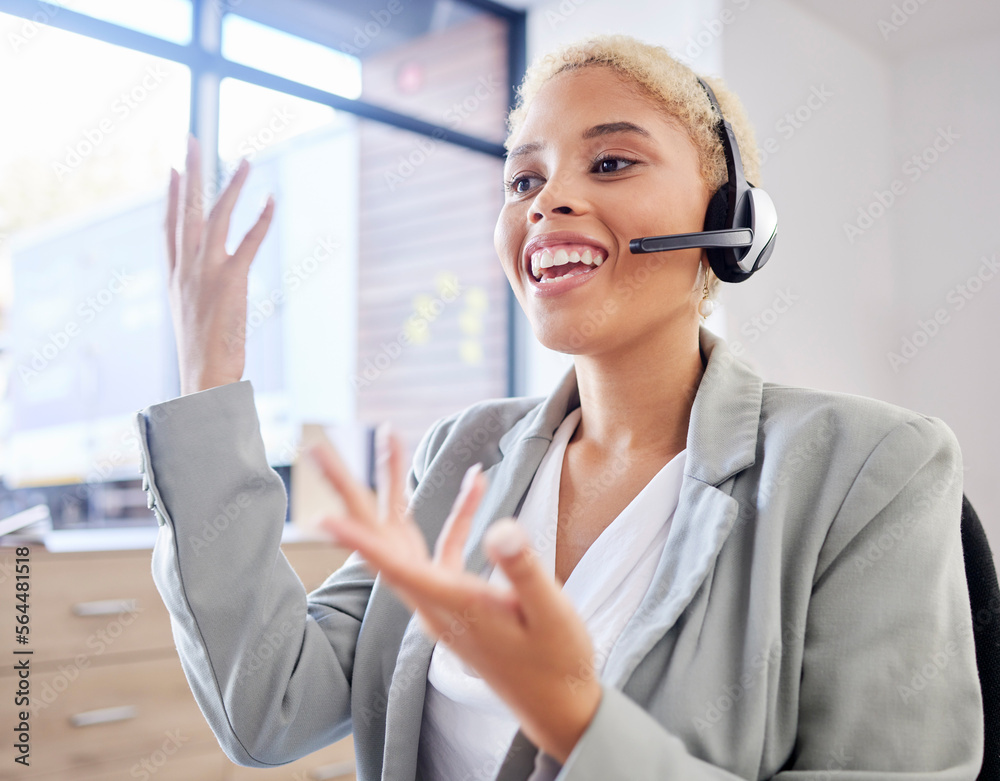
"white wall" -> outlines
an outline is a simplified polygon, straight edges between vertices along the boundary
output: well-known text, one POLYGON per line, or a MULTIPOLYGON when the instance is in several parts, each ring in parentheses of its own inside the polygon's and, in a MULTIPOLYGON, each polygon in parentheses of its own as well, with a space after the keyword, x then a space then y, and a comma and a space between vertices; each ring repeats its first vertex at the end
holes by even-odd
POLYGON ((769 265, 749 282, 723 290, 729 316, 729 341, 742 343, 765 378, 777 382, 814 387, 888 399, 893 395, 893 377, 873 336, 891 329, 893 292, 891 226, 887 220, 879 221, 851 244, 842 225, 857 218, 857 208, 870 202, 874 191, 892 179, 890 148, 890 74, 887 66, 856 43, 787 0, 754 0, 725 34, 724 77, 746 105, 764 155, 761 183, 773 197, 779 214, 778 244, 769 265), (794 304, 773 303, 782 291, 794 304))
POLYGON ((1000 158, 996 130, 1000 125, 1000 36, 995 33, 920 52, 893 66, 894 157, 897 171, 906 159, 924 150, 943 128, 959 135, 894 207, 896 244, 895 271, 899 292, 898 325, 889 338, 880 339, 883 349, 901 352, 903 338, 923 344, 922 330, 933 334, 908 362, 897 367, 900 404, 944 419, 955 432, 963 448, 966 492, 986 526, 994 550, 1000 556, 1000 421, 997 397, 1000 379, 1000 233, 998 229, 1000 158), (938 333, 930 323, 936 313, 944 313, 938 333))
MULTIPOLYGON (((620 0, 551 0, 535 4, 529 14, 528 37, 528 50, 529 60, 548 51, 559 44, 573 41, 588 34, 605 33, 623 33, 637 36, 650 43, 665 46, 679 53, 693 44, 698 47, 697 40, 705 23, 719 16, 724 8, 723 0, 678 0, 666 3, 658 2, 624 2, 620 0)), ((710 34, 711 42, 704 57, 709 66, 718 69, 721 65, 720 34, 710 34)))
POLYGON ((992 75, 1000 71, 1000 47, 997 35, 922 48, 900 60, 892 51, 869 48, 788 0, 754 0, 740 24, 729 26, 724 43, 725 76, 747 105, 761 141, 775 136, 781 148, 765 160, 764 179, 781 215, 780 244, 765 284, 728 290, 731 341, 739 338, 740 326, 766 305, 775 285, 801 292, 802 300, 749 349, 766 379, 874 396, 944 420, 954 430, 964 450, 966 492, 982 517, 994 547, 1000 550, 1000 498, 995 479, 1000 458, 1000 416, 993 412, 993 392, 1000 378, 1000 351, 995 344, 1000 300, 1000 267, 993 270, 981 260, 1000 252, 995 213, 998 201, 987 188, 1000 178, 1000 155, 994 133, 1000 119, 1000 89, 992 75), (775 123, 817 84, 825 84, 834 95, 786 141, 775 123), (972 298, 963 298, 957 287, 981 270, 994 274, 972 298), (926 152, 932 163, 914 164, 910 158, 932 148, 936 139, 940 149, 926 152), (844 223, 864 229, 848 236, 844 223))

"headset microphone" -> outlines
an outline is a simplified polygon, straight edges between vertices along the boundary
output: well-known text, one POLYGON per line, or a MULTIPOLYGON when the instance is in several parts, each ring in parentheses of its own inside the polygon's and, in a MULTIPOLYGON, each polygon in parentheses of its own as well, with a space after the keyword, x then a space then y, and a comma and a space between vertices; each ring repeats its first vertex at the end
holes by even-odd
POLYGON ((713 91, 705 81, 699 78, 699 82, 706 92, 719 118, 717 129, 726 160, 728 179, 713 196, 708 206, 704 231, 692 233, 640 238, 630 240, 630 252, 637 254, 696 248, 707 248, 710 266, 718 278, 725 282, 740 282, 747 279, 767 262, 774 248, 777 229, 777 217, 773 201, 767 193, 747 182, 734 132, 730 124, 724 117, 713 91))

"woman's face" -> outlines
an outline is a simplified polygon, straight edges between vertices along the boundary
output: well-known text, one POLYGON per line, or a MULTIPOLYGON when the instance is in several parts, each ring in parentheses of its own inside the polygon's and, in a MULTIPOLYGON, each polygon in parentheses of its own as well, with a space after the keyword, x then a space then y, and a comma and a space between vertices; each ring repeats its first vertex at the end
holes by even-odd
POLYGON ((495 246, 513 290, 542 345, 565 353, 595 354, 641 342, 656 330, 697 325, 697 304, 702 295, 699 266, 705 251, 697 249, 642 255, 631 255, 628 242, 635 237, 702 231, 710 192, 700 176, 698 153, 686 132, 649 98, 607 66, 592 66, 563 72, 546 83, 533 100, 506 161, 504 176, 506 196, 495 230, 495 246), (539 281, 536 274, 545 279, 565 275, 555 282, 539 281))

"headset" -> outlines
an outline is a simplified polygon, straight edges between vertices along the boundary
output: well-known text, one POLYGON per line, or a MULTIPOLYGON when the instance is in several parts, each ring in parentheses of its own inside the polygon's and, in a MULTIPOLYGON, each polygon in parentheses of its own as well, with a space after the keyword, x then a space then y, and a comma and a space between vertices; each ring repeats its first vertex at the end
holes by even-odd
POLYGON ((704 80, 699 78, 699 82, 706 92, 718 117, 717 132, 724 151, 729 180, 717 190, 708 204, 704 230, 700 232, 631 239, 630 248, 633 255, 691 248, 707 248, 709 263, 716 276, 724 282, 741 282, 749 278, 767 262, 774 248, 777 232, 777 219, 775 207, 769 194, 746 181, 738 145, 731 125, 724 117, 714 92, 704 80))

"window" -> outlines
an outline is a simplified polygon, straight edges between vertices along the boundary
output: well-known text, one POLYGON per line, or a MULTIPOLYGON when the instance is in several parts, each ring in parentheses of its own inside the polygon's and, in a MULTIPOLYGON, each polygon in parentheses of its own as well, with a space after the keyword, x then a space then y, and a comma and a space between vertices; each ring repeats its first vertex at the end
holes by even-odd
POLYGON ((313 87, 350 98, 359 98, 361 91, 361 61, 356 57, 245 18, 231 12, 223 18, 221 40, 222 54, 226 59, 275 74, 313 87))
POLYGON ((142 4, 130 0, 74 0, 70 2, 56 2, 38 3, 29 20, 18 20, 7 29, 7 40, 16 48, 20 39, 24 42, 30 41, 34 34, 45 29, 45 25, 56 24, 68 15, 65 11, 84 15, 180 44, 188 44, 192 36, 192 0, 143 0, 142 4))
MULTIPOLYGON (((5 124, 0 154, 0 235, 0 266, 4 266, 3 325, 3 474, 6 485, 20 485, 84 479, 95 473, 95 464, 108 462, 129 436, 126 411, 176 386, 172 342, 163 325, 167 320, 160 206, 167 168, 185 139, 190 101, 190 71, 185 65, 54 28, 38 27, 33 38, 19 49, 2 49, 2 70, 18 77, 0 82, 0 102, 21 108, 21 120, 5 124)), ((21 20, 0 16, 1 30, 24 32, 21 20)))
POLYGON ((483 398, 506 395, 513 388, 511 345, 513 298, 492 247, 492 227, 499 209, 505 112, 523 63, 524 15, 489 2, 335 3, 299 0, 278 6, 258 0, 209 3, 157 0, 137 15, 131 2, 92 1, 47 7, 46 20, 0 15, 0 41, 19 41, 0 51, 0 66, 19 75, 0 84, 3 105, 33 106, 21 122, 6 129, 0 159, 0 355, 0 467, 0 518, 46 496, 72 494, 83 503, 64 513, 52 507, 55 525, 153 524, 137 486, 138 453, 131 431, 133 411, 177 395, 179 387, 166 291, 162 224, 168 168, 182 168, 187 129, 199 136, 205 151, 209 203, 243 156, 253 166, 231 224, 230 243, 235 246, 269 192, 276 197, 275 221, 250 270, 245 378, 252 381, 270 463, 283 468, 294 458, 303 427, 316 423, 367 432, 388 417, 412 449, 433 420, 483 398))

